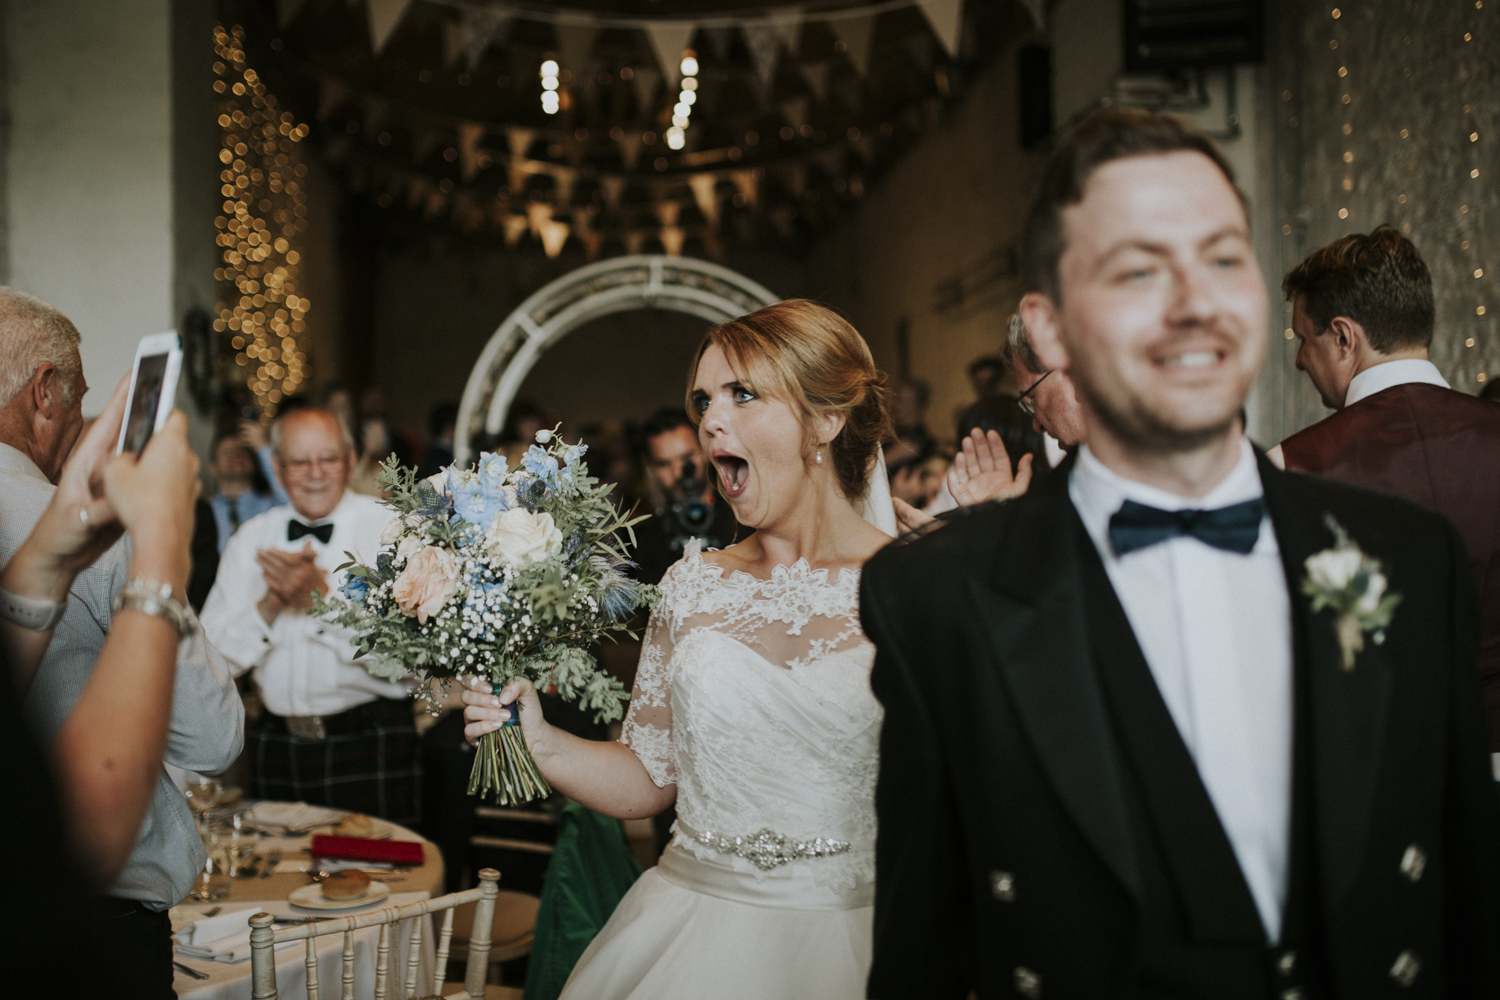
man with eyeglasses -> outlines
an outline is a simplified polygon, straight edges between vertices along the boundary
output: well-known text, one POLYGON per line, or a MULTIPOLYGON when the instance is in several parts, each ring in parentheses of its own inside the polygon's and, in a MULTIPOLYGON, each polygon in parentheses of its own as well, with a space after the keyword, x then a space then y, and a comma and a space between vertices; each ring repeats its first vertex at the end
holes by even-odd
POLYGON ((203 608, 202 622, 209 639, 240 675, 250 670, 266 710, 247 738, 257 796, 304 802, 377 815, 398 822, 414 822, 419 815, 417 738, 406 686, 376 679, 357 663, 348 631, 306 614, 316 595, 344 583, 333 569, 352 557, 373 564, 391 513, 374 499, 346 489, 354 466, 354 447, 343 424, 329 411, 307 407, 285 415, 271 425, 270 440, 277 475, 290 501, 247 520, 228 541, 214 586, 203 608))
POLYGON ((1071 380, 1066 373, 1046 368, 1037 357, 1032 347, 1024 324, 1019 315, 1013 315, 1008 327, 1007 345, 1021 391, 1017 403, 1022 412, 1031 417, 1035 428, 1048 434, 1070 452, 1084 440, 1085 432, 1084 418, 1071 380))

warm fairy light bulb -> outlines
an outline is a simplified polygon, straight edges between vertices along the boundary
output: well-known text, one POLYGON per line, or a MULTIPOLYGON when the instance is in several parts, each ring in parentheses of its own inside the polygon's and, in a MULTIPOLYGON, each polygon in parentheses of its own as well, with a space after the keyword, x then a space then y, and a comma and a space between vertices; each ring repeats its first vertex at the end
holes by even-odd
POLYGON ((692 52, 689 52, 684 55, 680 65, 681 74, 685 77, 693 77, 697 75, 699 71, 699 64, 692 52))
POLYGON ((540 74, 544 78, 549 77, 557 77, 561 71, 559 65, 555 60, 549 59, 541 63, 540 74))
POLYGON ((685 144, 685 135, 682 126, 675 125, 668 129, 665 134, 666 143, 672 150, 679 150, 683 148, 685 144))
POLYGON ((542 92, 542 107, 545 113, 551 115, 558 113, 560 109, 560 98, 556 91, 550 90, 542 92))

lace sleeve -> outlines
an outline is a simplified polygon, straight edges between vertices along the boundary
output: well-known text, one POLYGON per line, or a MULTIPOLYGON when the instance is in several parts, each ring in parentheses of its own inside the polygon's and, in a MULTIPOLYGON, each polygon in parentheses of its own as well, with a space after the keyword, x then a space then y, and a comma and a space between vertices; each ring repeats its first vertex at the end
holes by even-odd
POLYGON ((676 763, 672 743, 669 664, 672 656, 675 616, 670 608, 670 589, 668 585, 662 601, 652 613, 646 630, 628 711, 622 726, 621 741, 636 754, 657 786, 662 787, 676 783, 676 763))

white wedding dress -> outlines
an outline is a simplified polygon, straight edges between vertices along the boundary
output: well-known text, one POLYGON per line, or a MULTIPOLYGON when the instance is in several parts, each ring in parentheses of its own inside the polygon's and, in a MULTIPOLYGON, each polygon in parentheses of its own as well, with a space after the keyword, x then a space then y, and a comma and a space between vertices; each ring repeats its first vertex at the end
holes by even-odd
POLYGON ((881 711, 868 686, 873 649, 858 625, 858 571, 813 571, 805 561, 776 569, 768 581, 709 565, 692 542, 663 580, 663 598, 651 618, 622 740, 638 755, 658 787, 676 782, 678 819, 673 839, 657 866, 643 873, 579 961, 563 991, 564 1000, 758 1000, 863 998, 871 956, 875 827, 874 796, 881 711))

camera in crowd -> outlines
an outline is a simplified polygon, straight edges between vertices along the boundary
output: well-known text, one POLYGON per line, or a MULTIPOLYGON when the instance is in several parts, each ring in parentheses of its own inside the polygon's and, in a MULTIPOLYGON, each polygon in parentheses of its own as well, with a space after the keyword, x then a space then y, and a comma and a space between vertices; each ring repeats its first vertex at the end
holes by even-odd
POLYGON ((673 552, 681 552, 689 540, 696 538, 703 540, 706 545, 716 545, 710 535, 714 522, 716 511, 715 505, 705 502, 704 495, 707 484, 694 460, 688 459, 684 465, 682 474, 673 493, 674 498, 666 513, 665 521, 673 552))

